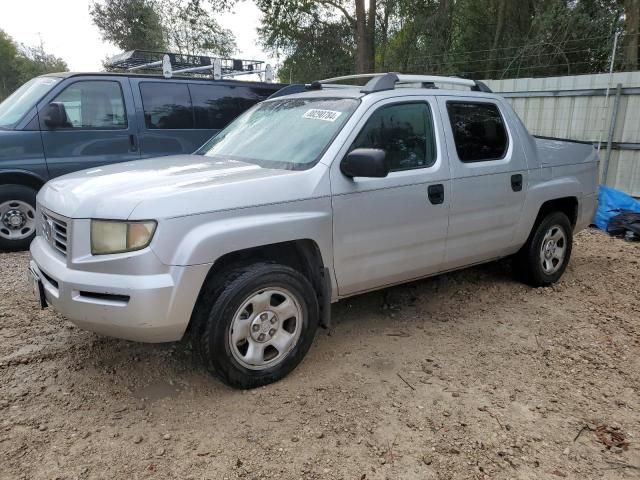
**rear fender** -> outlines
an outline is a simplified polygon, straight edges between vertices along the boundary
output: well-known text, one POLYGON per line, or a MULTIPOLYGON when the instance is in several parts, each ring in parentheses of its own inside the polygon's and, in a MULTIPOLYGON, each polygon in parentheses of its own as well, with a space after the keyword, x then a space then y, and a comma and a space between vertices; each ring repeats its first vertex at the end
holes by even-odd
POLYGON ((527 240, 535 224, 536 220, 541 208, 545 202, 557 199, 575 197, 579 205, 583 196, 583 187, 576 177, 564 177, 530 185, 525 202, 525 207, 515 233, 515 244, 522 246, 527 240))

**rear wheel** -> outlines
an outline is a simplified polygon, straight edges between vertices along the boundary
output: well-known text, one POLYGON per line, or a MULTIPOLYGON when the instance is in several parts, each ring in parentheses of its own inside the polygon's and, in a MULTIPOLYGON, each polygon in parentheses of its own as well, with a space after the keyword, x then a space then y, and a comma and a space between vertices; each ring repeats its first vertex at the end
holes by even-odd
POLYGON ((261 263, 235 269, 224 275, 224 279, 211 279, 196 308, 196 327, 194 343, 199 355, 210 370, 227 384, 235 388, 253 388, 274 382, 284 377, 298 365, 310 347, 318 324, 318 305, 315 291, 306 277, 290 267, 276 264, 261 263))
POLYGON ((0 185, 0 250, 23 250, 27 248, 35 236, 36 226, 36 212, 35 208, 36 190, 26 186, 20 185, 0 185))
POLYGON ((564 272, 569 262, 572 250, 572 231, 571 224, 567 216, 561 212, 553 212, 544 217, 535 228, 526 244, 516 256, 515 268, 517 272, 525 282, 533 286, 546 286, 557 282, 564 272))

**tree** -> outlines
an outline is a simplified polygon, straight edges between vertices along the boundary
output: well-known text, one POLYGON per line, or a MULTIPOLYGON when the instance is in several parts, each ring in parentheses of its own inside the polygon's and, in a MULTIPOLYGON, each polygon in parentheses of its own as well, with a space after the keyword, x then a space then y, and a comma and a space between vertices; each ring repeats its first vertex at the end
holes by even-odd
POLYGON ((496 78, 601 72, 606 70, 614 33, 621 30, 622 2, 627 6, 625 48, 628 65, 637 65, 637 16, 632 8, 639 0, 455 0, 263 0, 257 0, 264 14, 261 35, 266 48, 286 56, 283 66, 289 66, 291 58, 297 58, 294 76, 301 72, 300 63, 304 52, 309 63, 317 63, 331 55, 309 45, 326 46, 339 53, 332 63, 329 57, 327 71, 334 75, 351 73, 354 67, 344 65, 344 53, 351 51, 355 72, 382 71, 464 75, 476 78, 496 78), (344 44, 340 49, 325 35, 335 35, 335 25, 344 25, 349 38, 340 38, 344 44))
POLYGON ((186 2, 182 0, 163 0, 159 5, 167 43, 170 49, 180 53, 190 55, 213 54, 226 57, 232 55, 236 49, 235 38, 232 32, 220 26, 213 16, 214 10, 212 6, 210 12, 197 0, 190 0, 186 2))
POLYGON ((625 67, 629 70, 638 70, 639 60, 640 28, 640 0, 623 0, 624 7, 625 25, 625 38, 624 57, 625 67))
MULTIPOLYGON (((297 33, 302 32, 315 32, 319 35, 347 27, 350 38, 348 43, 354 50, 355 71, 359 73, 373 72, 375 65, 375 42, 377 11, 378 4, 377 0, 365 0, 257 0, 256 3, 264 14, 261 31, 267 47, 277 52, 279 44, 285 44, 289 46, 296 42, 296 38, 303 38, 297 33)), ((324 43, 324 39, 316 38, 314 42, 324 43)), ((308 35, 302 36, 308 41, 308 35)))
MULTIPOLYGON (((111 42, 125 51, 137 49, 146 50, 169 50, 184 54, 229 56, 235 51, 235 38, 230 31, 221 27, 214 18, 215 9, 213 1, 207 10, 200 0, 103 0, 93 4, 90 11, 94 23, 100 30, 104 40, 111 42)), ((228 8, 232 0, 223 0, 218 8, 228 8)))
POLYGON ((43 45, 36 47, 30 47, 23 45, 18 45, 4 32, 0 29, 0 100, 3 100, 22 84, 27 81, 36 76, 48 73, 64 71, 68 70, 66 63, 61 59, 45 52, 43 45))
POLYGON ((20 72, 17 59, 18 53, 16 45, 8 35, 4 31, 0 30, 0 100, 4 99, 8 95, 19 86, 20 72))
POLYGON ((106 0, 102 3, 93 3, 90 8, 90 13, 93 22, 101 31, 103 40, 110 42, 125 51, 137 49, 152 50, 164 50, 166 46, 165 32, 163 27, 161 18, 154 3, 150 0, 106 0))

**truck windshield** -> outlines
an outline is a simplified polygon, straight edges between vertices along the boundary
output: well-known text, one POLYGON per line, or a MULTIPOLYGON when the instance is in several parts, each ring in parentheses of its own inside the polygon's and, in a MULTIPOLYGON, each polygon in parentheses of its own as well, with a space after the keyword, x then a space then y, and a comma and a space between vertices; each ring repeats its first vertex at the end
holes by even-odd
POLYGON ((24 84, 20 87, 0 104, 0 128, 12 128, 29 110, 35 106, 36 102, 46 94, 54 85, 60 81, 60 78, 52 77, 37 77, 24 84))
POLYGON ((357 99, 315 98, 284 98, 279 100, 269 101, 257 105, 243 114, 208 142, 196 153, 212 157, 221 157, 256 164, 266 168, 301 170, 309 168, 315 164, 329 144, 359 104, 357 99))

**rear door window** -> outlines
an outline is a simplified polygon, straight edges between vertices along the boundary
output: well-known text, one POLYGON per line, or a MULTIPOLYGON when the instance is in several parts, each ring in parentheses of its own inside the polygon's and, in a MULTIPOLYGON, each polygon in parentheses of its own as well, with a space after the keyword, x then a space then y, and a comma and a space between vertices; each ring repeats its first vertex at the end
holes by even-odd
POLYGON ((149 82, 142 82, 140 86, 146 128, 151 129, 190 129, 194 128, 194 119, 192 103, 188 87, 186 83, 149 82))
POLYGON ((63 103, 67 119, 62 128, 77 129, 127 129, 127 120, 122 91, 119 82, 113 81, 93 81, 88 80, 75 82, 66 88, 52 100, 52 102, 63 103))
POLYGON ((508 138, 503 119, 497 106, 492 103, 479 103, 450 101, 446 104, 458 157, 464 163, 487 161, 502 159, 506 153, 508 145, 508 138))

